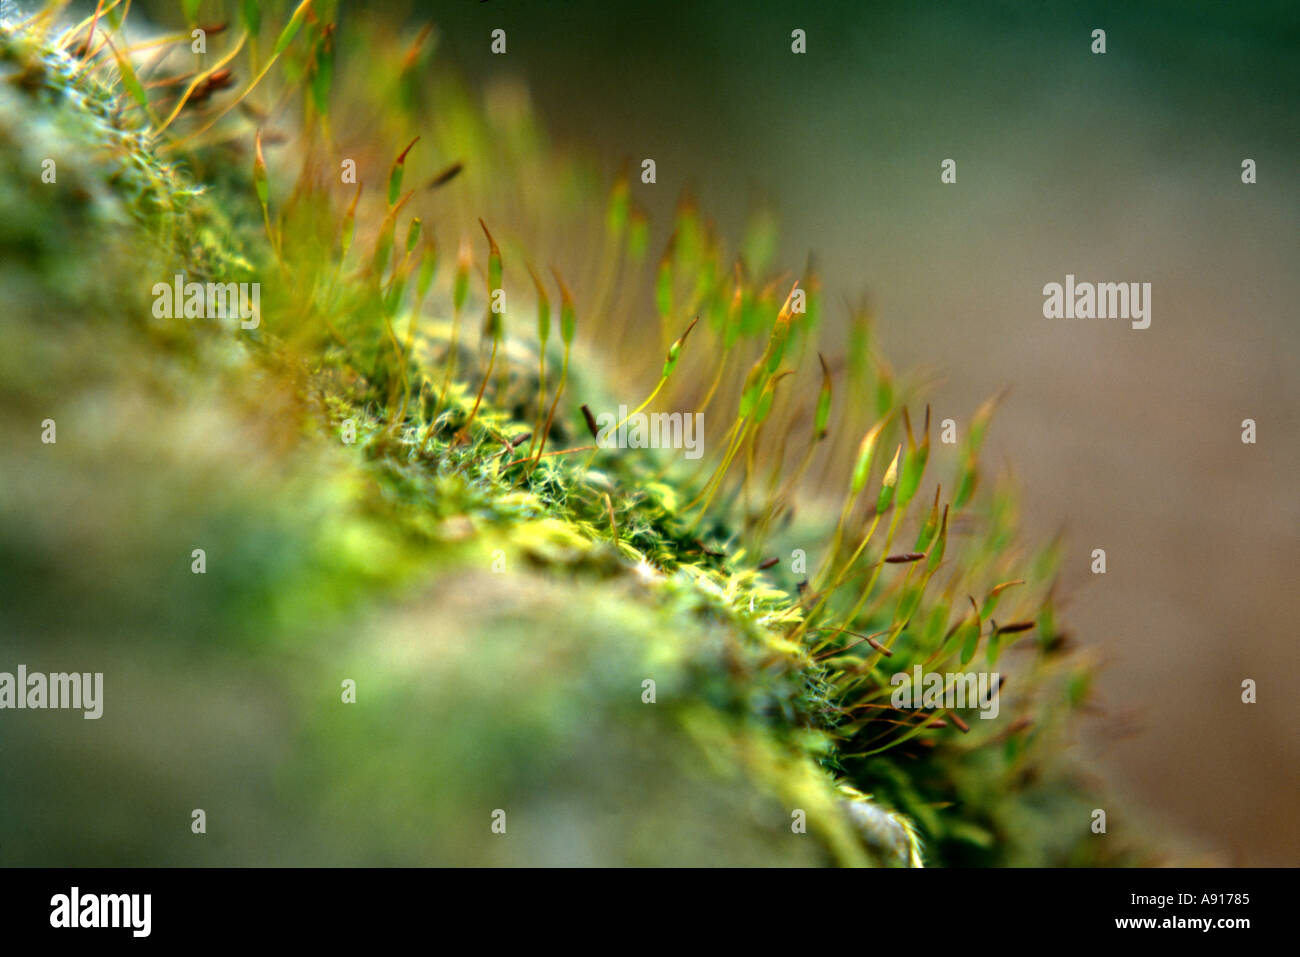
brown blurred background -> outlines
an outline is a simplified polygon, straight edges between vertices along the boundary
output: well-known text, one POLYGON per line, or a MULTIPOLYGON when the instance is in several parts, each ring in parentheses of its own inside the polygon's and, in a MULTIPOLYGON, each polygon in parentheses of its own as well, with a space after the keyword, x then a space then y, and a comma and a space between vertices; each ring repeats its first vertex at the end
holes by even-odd
POLYGON ((876 311, 884 354, 899 368, 923 366, 939 373, 934 413, 964 424, 980 401, 1011 383, 989 441, 989 463, 1012 470, 1022 485, 1026 535, 1040 541, 1066 528, 1066 622, 1105 663, 1097 697, 1106 712, 1089 726, 1083 752, 1144 820, 1183 837, 1192 851, 1229 864, 1300 864, 1300 729, 1290 712, 1300 674, 1295 570, 1300 564, 1296 371, 1300 344, 1295 305, 1300 299, 1300 129, 1300 10, 1280 4, 978 5, 978 9, 924 5, 692 3, 681 8, 575 3, 415 5, 411 12, 441 24, 440 50, 477 82, 503 76, 524 80, 555 138, 614 168, 625 158, 657 160, 658 184, 633 188, 661 228, 686 187, 733 241, 756 203, 772 204, 783 223, 783 263, 797 269, 814 250, 825 273, 829 324, 844 319, 835 303, 867 291, 876 311), (1151 282, 1153 319, 1145 332, 1119 321, 1045 320, 1041 288, 1069 273, 1081 280, 1151 282), (509 32, 508 56, 488 55, 488 33, 499 26, 509 32), (807 30, 808 54, 790 53, 790 30, 807 30), (1240 703, 1242 679, 1258 682, 1259 704, 1240 703), (1091 550, 1107 551, 1108 574, 1090 574, 1091 550), (940 184, 940 162, 957 160, 957 184, 940 184), (1107 54, 1090 53, 1092 29, 1107 30, 1107 54), (1258 184, 1241 184, 1241 161, 1258 163, 1258 184), (1245 417, 1258 423, 1258 444, 1240 442, 1245 417))

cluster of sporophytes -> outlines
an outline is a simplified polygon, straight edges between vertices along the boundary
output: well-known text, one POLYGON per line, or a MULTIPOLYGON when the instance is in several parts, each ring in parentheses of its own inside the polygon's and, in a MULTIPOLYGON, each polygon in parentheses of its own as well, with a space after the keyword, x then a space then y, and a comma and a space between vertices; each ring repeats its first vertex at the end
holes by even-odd
MULTIPOLYGON (((127 840, 150 862, 686 863, 1085 864, 1133 861, 1132 847, 1090 829, 1099 800, 1063 757, 1091 679, 1055 618, 1058 543, 1032 553, 1016 543, 1014 491, 983 478, 979 457, 996 401, 959 424, 955 446, 934 441, 930 408, 877 356, 867 309, 850 309, 848 343, 818 346, 824 304, 816 268, 781 272, 770 217, 759 216, 733 251, 689 199, 678 205, 658 258, 626 172, 610 186, 547 142, 518 86, 494 84, 480 101, 438 62, 433 29, 410 33, 328 3, 183 3, 136 27, 117 0, 73 24, 54 3, 0 33, 0 252, 5 258, 4 440, 14 473, 0 501, 0 565, 13 650, 95 654, 104 667, 112 717, 115 648, 142 652, 117 680, 154 734, 146 747, 121 728, 115 752, 138 776, 125 785, 106 767, 98 805, 116 830, 51 838, 72 862, 120 860, 127 840), (705 413, 707 455, 597 446, 592 411, 619 407, 705 413), (260 282, 257 328, 155 316, 149 289, 179 273, 196 282, 260 282), (177 844, 136 818, 134 786, 154 787, 153 806, 236 808, 243 832, 218 847, 177 844), (998 672, 1000 708, 897 707, 892 675, 998 672), (55 446, 31 438, 46 415, 59 422, 55 446), (488 831, 495 808, 510 815, 509 843, 488 831), (356 704, 339 703, 340 680, 356 680, 356 704), (40 182, 44 158, 56 159, 57 182, 40 182), (194 547, 207 556, 203 575, 189 567, 194 547)), ((59 764, 35 757, 47 731, 31 730, 30 787, 58 779, 59 764)), ((12 785, 5 799, 14 828, 37 797, 12 785)), ((33 838, 6 831, 20 858, 33 838)))

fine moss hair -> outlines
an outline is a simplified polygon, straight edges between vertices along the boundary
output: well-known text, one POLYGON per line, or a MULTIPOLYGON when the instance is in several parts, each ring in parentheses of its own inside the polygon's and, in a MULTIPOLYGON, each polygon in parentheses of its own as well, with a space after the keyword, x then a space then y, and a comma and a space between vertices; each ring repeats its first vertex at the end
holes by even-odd
POLYGON ((1094 673, 1058 621, 1060 541, 1028 546, 1018 537, 1012 479, 987 474, 980 457, 1001 393, 960 421, 957 445, 937 442, 923 387, 879 356, 870 309, 826 304, 816 264, 777 264, 773 217, 762 209, 732 247, 689 196, 662 225, 636 204, 629 168, 602 169, 551 144, 520 86, 498 82, 479 95, 437 57, 437 32, 344 14, 331 2, 205 3, 137 10, 102 2, 92 22, 70 23, 53 3, 0 30, 0 279, 5 485, 0 497, 0 589, 9 659, 92 664, 106 675, 107 710, 92 744, 79 725, 19 725, 12 775, 0 792, 0 842, 18 863, 1091 865, 1137 863, 1150 854, 1122 833, 1091 833, 1101 786, 1067 758, 1094 673), (596 448, 590 411, 626 408, 705 413, 707 447, 697 462, 669 450, 596 448), (258 326, 155 316, 150 289, 178 274, 195 281, 260 283, 258 326), (893 707, 891 675, 924 671, 1001 673, 1001 710, 893 707), (191 810, 223 820, 221 841, 185 842, 191 810), (490 816, 505 810, 511 841, 494 841, 490 816), (192 28, 204 26, 207 53, 192 53, 192 28), (40 442, 42 420, 57 422, 57 443, 40 442))

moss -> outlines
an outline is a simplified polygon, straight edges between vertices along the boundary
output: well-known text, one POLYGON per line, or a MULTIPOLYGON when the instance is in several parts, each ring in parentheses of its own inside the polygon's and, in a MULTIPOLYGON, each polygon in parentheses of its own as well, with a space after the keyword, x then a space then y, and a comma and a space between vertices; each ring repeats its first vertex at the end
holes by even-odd
MULTIPOLYGON (((577 405, 613 406, 619 367, 645 351, 617 321, 618 285, 640 286, 618 183, 605 210, 597 264, 562 397, 556 384, 570 344, 521 333, 514 308, 494 359, 468 318, 488 298, 462 292, 472 273, 464 256, 420 294, 421 267, 436 247, 410 237, 406 199, 366 195, 349 253, 349 193, 328 186, 315 160, 330 122, 315 90, 296 146, 305 160, 293 184, 273 152, 264 216, 234 113, 214 141, 203 113, 156 141, 143 112, 118 90, 112 65, 83 68, 38 33, 0 33, 0 285, 17 307, 4 321, 5 442, 14 476, 0 495, 0 588, 17 659, 92 662, 107 673, 110 707, 92 746, 65 725, 21 724, 0 842, 21 863, 735 864, 1110 863, 1132 860, 1129 844, 1093 838, 1078 773, 1061 761, 1082 666, 1066 655, 1052 617, 1053 551, 1026 562, 1005 488, 974 496, 984 419, 975 416, 940 524, 940 490, 916 496, 928 454, 904 413, 905 391, 879 361, 841 383, 846 407, 869 395, 879 409, 881 454, 835 525, 816 509, 793 520, 785 487, 805 489, 804 470, 781 472, 751 503, 750 472, 773 467, 771 448, 737 444, 744 483, 715 450, 716 496, 690 463, 632 450, 530 457, 587 442, 577 405), (973 648, 1020 657, 1015 679, 1025 690, 992 727, 931 729, 887 708, 889 671, 956 659, 973 626, 973 648), (147 289, 175 274, 264 284, 258 330, 152 318, 147 289), (884 483, 879 515, 918 551, 895 575, 890 542, 852 552, 884 483), (759 559, 819 540, 827 574, 758 569, 759 559), (1037 633, 988 626, 999 600, 1038 624, 1037 633), (219 838, 193 842, 184 827, 191 807, 204 806, 219 838), (90 812, 66 788, 79 773, 96 796, 90 812), (38 445, 35 421, 57 419, 58 444, 38 445), (889 665, 856 635, 889 636, 889 665), (892 444, 902 453, 897 492, 884 471, 892 444), (508 841, 488 831, 494 809, 509 813, 508 841), (49 827, 33 825, 42 796, 55 792, 49 827), (965 590, 989 596, 980 615, 965 613, 965 590), (1020 577, 1030 582, 1004 600, 993 586, 1020 577), (57 160, 58 184, 39 182, 45 157, 57 160), (340 703, 342 680, 356 681, 357 704, 340 703), (190 573, 194 547, 206 550, 206 574, 190 573)), ((777 396, 783 361, 809 351, 816 321, 780 310, 784 291, 760 275, 730 284, 715 238, 690 204, 680 209, 659 286, 708 317, 665 382, 683 403, 720 382, 718 403, 760 408, 777 396)), ((557 161, 516 99, 483 116, 456 86, 442 86, 449 105, 427 153, 440 165, 453 146, 490 142, 492 123, 513 129, 509 173, 523 183, 542 168, 557 191, 535 200, 556 217, 591 200, 579 172, 557 161)), ((404 72, 333 106, 333 117, 368 110, 373 126, 398 125, 417 85, 404 72)), ((286 50, 284 71, 310 83, 329 38, 322 15, 286 50)), ((804 444, 783 404, 761 431, 741 415, 735 435, 804 444)), ((492 149, 470 149, 462 205, 509 187, 480 178, 492 149)), ((340 50, 401 62, 379 30, 337 39, 340 50)), ((666 315, 657 340, 678 334, 666 315)))

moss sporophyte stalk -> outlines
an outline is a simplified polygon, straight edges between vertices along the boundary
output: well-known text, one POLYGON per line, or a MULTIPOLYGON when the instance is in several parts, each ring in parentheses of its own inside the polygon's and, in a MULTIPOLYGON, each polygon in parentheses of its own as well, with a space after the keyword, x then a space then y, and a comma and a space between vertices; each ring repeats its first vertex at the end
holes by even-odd
MULTIPOLYGON (((0 220, 5 221, 6 387, 24 409, 60 408, 59 466, 22 451, 32 479, 67 492, 74 472, 107 467, 124 490, 98 527, 137 571, 86 597, 149 635, 185 619, 211 638, 184 647, 223 674, 255 673, 271 684, 291 750, 249 754, 285 805, 319 807, 322 818, 285 826, 285 847, 342 826, 376 862, 547 863, 541 844, 484 850, 466 836, 508 799, 591 831, 595 863, 690 863, 708 832, 710 862, 880 865, 1130 863, 1141 853, 1119 837, 1097 842, 1088 827, 1095 785, 1064 757, 1092 673, 1057 623, 1059 545, 1020 542, 1011 483, 988 476, 979 460, 995 401, 957 422, 956 440, 931 443, 931 411, 918 387, 880 358, 868 309, 849 308, 843 350, 815 265, 777 264, 766 210, 732 246, 692 198, 656 225, 627 179, 551 145, 517 83, 472 92, 438 57, 437 32, 339 13, 339 3, 184 4, 148 25, 119 0, 72 24, 50 3, 0 32, 0 220), (206 574, 169 578, 172 559, 206 547, 206 574), (94 409, 97 437, 71 439, 75 409, 94 409), (941 680, 897 701, 895 674, 941 680), (356 678, 355 710, 319 691, 356 678), (612 801, 624 810, 617 823, 596 811, 612 801), (45 158, 57 164, 57 181, 41 183, 45 158), (140 424, 122 440, 114 416, 140 424)), ((18 522, 22 489, 0 504, 0 553, 45 555, 56 579, 73 533, 54 520, 38 529, 18 522)), ((33 581, 11 599, 16 620, 36 620, 52 585, 33 581)), ((93 549, 75 574, 90 582, 103 557, 93 549)))

